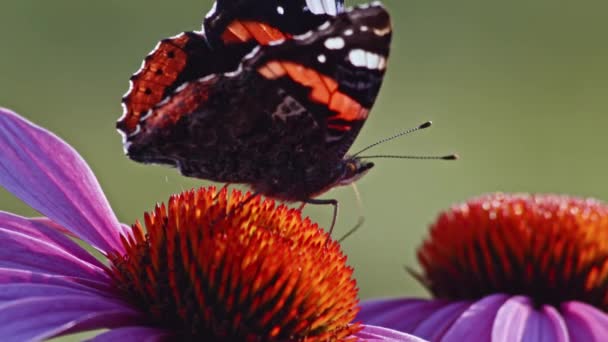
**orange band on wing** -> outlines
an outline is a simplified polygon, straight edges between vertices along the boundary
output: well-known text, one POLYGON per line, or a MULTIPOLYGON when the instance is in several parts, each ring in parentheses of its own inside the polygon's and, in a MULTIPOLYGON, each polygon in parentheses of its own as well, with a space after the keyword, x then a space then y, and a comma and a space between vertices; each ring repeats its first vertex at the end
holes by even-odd
POLYGON ((180 91, 170 96, 166 103, 154 109, 152 114, 146 121, 146 127, 154 127, 156 128, 174 124, 183 116, 193 113, 195 111, 208 100, 209 94, 209 86, 214 82, 205 82, 197 81, 189 83, 180 91))
POLYGON ((187 64, 187 53, 183 50, 187 43, 194 38, 184 33, 179 36, 161 41, 156 49, 145 59, 142 67, 131 79, 131 88, 127 95, 122 99, 125 107, 125 117, 119 122, 119 126, 125 133, 129 134, 135 131, 141 117, 164 97, 166 89, 174 83, 187 64))
MULTIPOLYGON (((364 108, 355 100, 338 90, 338 83, 334 80, 326 76, 321 74, 315 70, 296 63, 285 61, 272 61, 258 68, 258 72, 264 77, 272 80, 287 76, 296 82, 311 89, 309 96, 312 101, 326 105, 333 111, 338 113, 330 118, 332 120, 343 120, 347 122, 366 119, 368 115, 368 109, 364 108)), ((335 123, 330 128, 345 130, 350 129, 350 126, 342 125, 335 123)))
POLYGON ((226 44, 247 42, 253 40, 254 40, 261 45, 266 45, 273 41, 290 38, 279 30, 273 27, 263 23, 254 21, 246 21, 236 20, 230 23, 222 35, 222 39, 226 44))

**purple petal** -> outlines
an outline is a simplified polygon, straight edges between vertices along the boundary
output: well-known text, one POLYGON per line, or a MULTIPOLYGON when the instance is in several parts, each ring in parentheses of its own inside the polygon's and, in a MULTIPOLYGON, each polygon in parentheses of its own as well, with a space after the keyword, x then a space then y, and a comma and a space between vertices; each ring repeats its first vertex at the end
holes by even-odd
POLYGON ((87 341, 96 342, 106 342, 129 341, 156 342, 167 341, 171 340, 171 335, 168 331, 160 329, 145 327, 124 327, 122 328, 114 329, 99 335, 87 341))
POLYGON ((103 296, 103 294, 86 288, 78 288, 55 285, 43 284, 30 284, 15 283, 11 284, 6 284, 0 285, 0 304, 16 300, 32 297, 49 297, 49 298, 57 296, 93 296, 101 298, 110 298, 107 296, 103 296))
POLYGON ((58 229, 54 223, 48 219, 44 218, 27 219, 23 217, 0 211, 0 227, 18 232, 55 245, 80 259, 85 261, 90 264, 103 268, 103 264, 76 243, 61 233, 57 231, 58 229))
POLYGON ((447 330, 449 329, 454 322, 471 304, 470 302, 453 302, 455 303, 448 304, 437 310, 426 318, 412 333, 413 334, 422 338, 433 341, 439 341, 447 330))
POLYGON ((561 312, 566 322, 571 340, 572 341, 587 341, 591 342, 596 341, 605 341, 608 334, 608 314, 607 314, 592 306, 585 303, 572 301, 561 305, 561 312))
POLYGON ((38 211, 71 231, 80 238, 103 251, 124 251, 119 237, 122 229, 95 177, 87 164, 72 147, 50 132, 22 118, 12 111, 0 108, 0 185, 38 211))
POLYGON ((527 321, 522 339, 523 342, 540 342, 545 341, 568 342, 569 340, 566 324, 560 315, 554 307, 548 305, 544 305, 539 309, 532 311, 527 321))
POLYGON ((48 298, 28 298, 7 303, 0 305, 0 336, 7 340, 14 341, 41 340, 64 334, 95 329, 110 328, 121 326, 129 326, 141 323, 141 314, 124 304, 101 299, 81 296, 60 296, 48 298))
POLYGON ((24 234, 0 228, 0 267, 7 268, 12 268, 44 273, 86 278, 96 280, 103 280, 108 279, 108 275, 101 268, 90 264, 72 255, 61 248, 51 243, 46 242, 24 234))
POLYGON ((420 338, 413 335, 406 334, 395 330, 388 329, 383 327, 368 325, 364 325, 362 331, 355 335, 358 338, 364 341, 389 341, 418 342, 425 342, 426 340, 420 338))
POLYGON ((18 269, 0 268, 0 284, 42 284, 55 285, 77 289, 85 290, 102 294, 112 294, 116 291, 109 279, 104 279, 94 280, 82 278, 65 276, 43 273, 27 271, 18 269))
POLYGON ((471 305, 453 324, 451 328, 446 332, 442 340, 447 342, 472 341, 478 340, 481 341, 491 341, 492 329, 496 315, 499 309, 504 303, 508 299, 508 295, 498 294, 485 297, 471 305))
POLYGON ((402 299, 389 299, 371 300, 360 303, 361 309, 359 314, 357 320, 365 324, 380 326, 403 332, 413 332, 419 324, 420 324, 429 316, 437 310, 449 303, 437 300, 402 299))
POLYGON ((492 341, 498 342, 502 341, 506 342, 511 341, 521 341, 528 320, 533 310, 532 304, 529 298, 521 296, 514 296, 509 298, 498 311, 492 332, 492 341))

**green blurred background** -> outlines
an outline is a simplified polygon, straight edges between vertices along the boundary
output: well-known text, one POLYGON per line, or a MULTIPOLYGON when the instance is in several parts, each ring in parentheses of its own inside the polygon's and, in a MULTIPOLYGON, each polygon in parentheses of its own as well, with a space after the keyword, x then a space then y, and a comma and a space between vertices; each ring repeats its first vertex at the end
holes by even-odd
MULTIPOLYGON (((555 192, 608 199, 608 187, 605 182, 608 165, 607 145, 608 109, 608 44, 607 1, 595 0, 437 1, 385 0, 392 14, 395 32, 388 73, 376 106, 355 144, 353 151, 404 129, 432 119, 434 128, 378 147, 374 152, 396 154, 440 154, 457 151, 463 158, 458 162, 378 160, 376 168, 358 183, 364 204, 363 214, 357 207, 352 188, 335 189, 326 195, 340 199, 342 207, 334 235, 339 236, 353 226, 361 213, 367 218, 364 227, 342 244, 355 270, 362 298, 381 296, 426 295, 424 289, 405 273, 404 266, 416 266, 415 251, 439 211, 470 197, 489 192, 555 192)), ((129 224, 173 193, 210 183, 182 177, 174 170, 157 166, 141 166, 123 156, 120 137, 113 127, 121 114, 120 99, 128 86, 128 79, 158 40, 182 31, 198 29, 203 16, 210 7, 210 1, 98 1, 66 0, 51 1, 15 0, 0 3, 0 105, 11 108, 64 138, 89 161, 120 219, 129 224)), ((36 213, 0 189, 0 209, 30 216, 36 213)), ((305 212, 326 227, 331 219, 331 207, 309 208, 305 212)))

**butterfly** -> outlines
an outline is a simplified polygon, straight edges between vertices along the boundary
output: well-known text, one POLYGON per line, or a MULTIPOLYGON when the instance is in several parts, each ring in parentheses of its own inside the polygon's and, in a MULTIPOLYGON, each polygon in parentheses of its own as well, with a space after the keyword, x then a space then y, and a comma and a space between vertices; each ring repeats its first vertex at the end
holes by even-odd
POLYGON ((306 203, 334 205, 334 221, 338 203, 335 199, 321 200, 316 197, 336 186, 350 184, 364 175, 374 164, 347 153, 366 120, 379 92, 386 69, 392 33, 389 14, 379 2, 344 10, 341 1, 326 0, 286 1, 218 0, 204 20, 202 32, 189 32, 161 41, 155 50, 145 59, 141 69, 131 79, 131 87, 123 99, 124 114, 117 123, 117 127, 124 137, 124 147, 128 156, 137 162, 164 164, 176 167, 184 175, 218 182, 248 184, 255 193, 290 202, 301 201, 306 203))

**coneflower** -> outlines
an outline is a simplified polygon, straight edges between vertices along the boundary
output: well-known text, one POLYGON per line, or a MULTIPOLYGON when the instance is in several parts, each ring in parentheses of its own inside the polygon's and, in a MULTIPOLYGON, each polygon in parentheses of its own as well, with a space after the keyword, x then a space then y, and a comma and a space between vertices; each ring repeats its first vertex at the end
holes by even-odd
POLYGON ((51 133, 25 120, 11 111, 0 109, 0 184, 46 217, 31 219, 0 211, 0 340, 5 341, 36 341, 81 331, 110 329, 95 337, 94 341, 173 341, 177 340, 250 341, 296 340, 319 341, 335 340, 420 341, 414 337, 384 328, 360 325, 354 319, 358 310, 357 288, 346 260, 337 243, 315 224, 301 217, 299 211, 236 192, 217 194, 213 188, 185 192, 172 197, 166 205, 158 205, 154 211, 145 215, 146 232, 138 222, 130 228, 119 223, 89 167, 73 148, 51 133), (105 260, 97 260, 72 239, 80 239, 103 254, 105 260))
POLYGON ((553 195, 493 194, 471 200, 441 214, 431 228, 430 236, 417 253, 423 270, 418 277, 436 299, 393 299, 375 300, 364 303, 359 318, 364 323, 379 325, 416 335, 434 341, 607 341, 608 335, 608 205, 596 200, 553 195))

